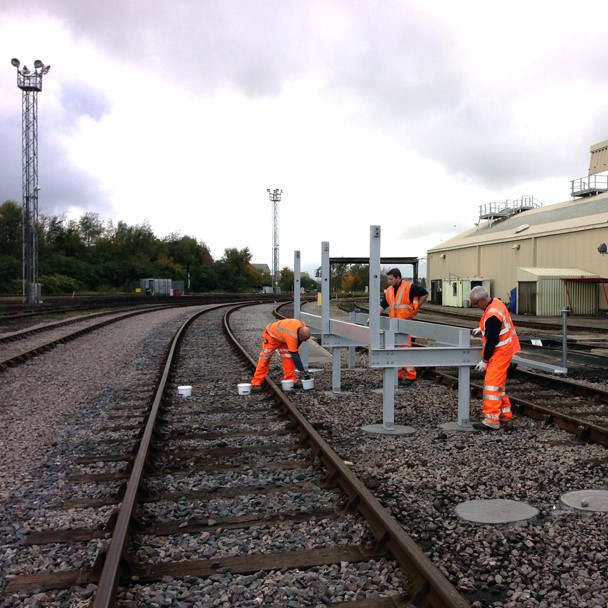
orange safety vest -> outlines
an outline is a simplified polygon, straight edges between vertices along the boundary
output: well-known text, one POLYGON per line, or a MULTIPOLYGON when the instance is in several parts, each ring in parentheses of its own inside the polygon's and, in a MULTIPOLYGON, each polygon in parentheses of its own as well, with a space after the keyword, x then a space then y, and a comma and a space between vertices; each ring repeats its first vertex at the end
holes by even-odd
POLYGON ((402 280, 395 295, 395 289, 390 285, 385 291, 385 297, 389 305, 388 309, 389 317, 401 319, 413 319, 418 310, 418 297, 416 296, 412 302, 410 299, 410 292, 412 283, 402 280))
POLYGON ((307 326, 303 322, 296 319, 282 319, 266 326, 265 331, 268 335, 277 340, 286 344, 289 351, 292 352, 298 351, 299 344, 298 335, 298 329, 307 326))
POLYGON ((508 310, 503 302, 494 297, 483 313, 480 322, 480 327, 482 331, 482 347, 485 348, 486 341, 485 332, 485 324, 487 319, 491 317, 497 317, 501 322, 502 326, 499 335, 499 341, 496 346, 494 353, 512 356, 521 350, 520 343, 508 310))

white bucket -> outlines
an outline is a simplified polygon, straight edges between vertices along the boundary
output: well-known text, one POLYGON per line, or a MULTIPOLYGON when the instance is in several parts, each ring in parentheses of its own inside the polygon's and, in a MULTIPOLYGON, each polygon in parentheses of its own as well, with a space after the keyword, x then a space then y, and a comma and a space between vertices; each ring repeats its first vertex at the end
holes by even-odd
POLYGON ((314 388, 314 378, 309 378, 311 379, 303 379, 302 382, 302 386, 304 390, 310 390, 314 388))
POLYGON ((282 380, 281 382, 282 390, 286 392, 292 391, 294 386, 294 381, 292 380, 282 380))
POLYGON ((251 387, 252 387, 251 383, 241 383, 237 385, 239 395, 247 395, 251 394, 251 387))
POLYGON ((189 386, 178 386, 178 393, 183 397, 189 397, 191 396, 192 386, 187 385, 189 386))

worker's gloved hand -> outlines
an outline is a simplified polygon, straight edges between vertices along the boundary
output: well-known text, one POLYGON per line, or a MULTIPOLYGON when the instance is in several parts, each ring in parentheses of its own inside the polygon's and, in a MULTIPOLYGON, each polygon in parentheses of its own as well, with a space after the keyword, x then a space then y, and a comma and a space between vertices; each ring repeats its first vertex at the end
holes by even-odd
POLYGON ((482 334, 482 332, 480 328, 476 328, 472 330, 471 331, 471 335, 476 338, 481 336, 482 334))
POLYGON ((485 372, 487 368, 487 364, 485 361, 481 360, 475 367, 475 371, 476 370, 480 372, 485 372))

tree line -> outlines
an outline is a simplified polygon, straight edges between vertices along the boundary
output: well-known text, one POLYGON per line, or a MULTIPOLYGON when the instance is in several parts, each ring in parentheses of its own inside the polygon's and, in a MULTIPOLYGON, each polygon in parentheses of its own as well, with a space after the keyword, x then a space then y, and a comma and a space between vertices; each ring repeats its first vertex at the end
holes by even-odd
MULTIPOLYGON (((157 237, 148 223, 132 226, 120 221, 115 224, 110 220, 104 220, 97 213, 87 212, 78 219, 40 215, 37 227, 38 239, 38 282, 42 285, 42 294, 53 295, 80 293, 133 293, 139 286, 142 278, 170 279, 184 282, 186 293, 219 292, 260 292, 273 286, 271 273, 261 271, 251 263, 252 256, 248 248, 226 248, 221 258, 214 260, 207 244, 190 236, 174 233, 162 238, 157 237)), ((0 205, 0 294, 22 294, 23 244, 22 208, 19 203, 9 200, 0 205)), ((365 292, 369 284, 369 264, 334 264, 331 268, 331 282, 332 295, 360 294, 365 292)), ((279 287, 282 292, 293 292, 294 271, 285 266, 280 270, 279 287)), ((313 278, 307 272, 301 272, 301 286, 307 292, 318 290, 321 271, 319 266, 313 278)), ((387 286, 383 268, 382 287, 387 286)))
MULTIPOLYGON (((248 248, 227 248, 220 259, 214 260, 207 245, 190 236, 175 233, 162 238, 157 237, 148 223, 133 226, 121 221, 115 224, 110 220, 105 220, 95 213, 87 212, 78 219, 40 215, 37 228, 38 238, 38 281, 46 295, 95 292, 132 292, 139 287, 141 278, 163 278, 181 281, 190 292, 256 292, 272 286, 272 278, 269 272, 262 272, 251 264, 252 256, 248 248)), ((0 205, 0 293, 18 294, 22 293, 23 236, 22 208, 19 203, 9 200, 0 205)), ((288 267, 280 272, 279 286, 282 291, 292 291, 294 274, 288 267)), ((316 289, 318 283, 306 273, 301 274, 301 285, 306 291, 316 289)))

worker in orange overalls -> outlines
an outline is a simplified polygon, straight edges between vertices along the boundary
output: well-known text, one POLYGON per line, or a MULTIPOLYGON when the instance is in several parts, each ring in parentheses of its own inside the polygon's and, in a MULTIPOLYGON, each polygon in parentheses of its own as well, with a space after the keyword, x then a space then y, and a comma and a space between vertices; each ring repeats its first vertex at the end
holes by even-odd
MULTIPOLYGON (((397 268, 392 268, 387 273, 387 277, 389 285, 384 292, 384 296, 380 305, 380 311, 382 315, 387 310, 389 317, 409 320, 415 317, 420 307, 425 303, 428 298, 428 291, 422 287, 412 282, 407 282, 402 279, 401 271, 397 268)), ((416 371, 414 367, 407 367, 398 370, 398 384, 407 385, 411 384, 416 380, 417 376, 416 371)), ((411 337, 408 336, 408 347, 412 344, 411 337)))
POLYGON ((311 334, 310 329, 300 320, 288 318, 267 325, 263 334, 263 343, 254 375, 251 381, 252 387, 252 392, 258 392, 262 390, 262 385, 269 370, 271 358, 275 351, 279 350, 285 380, 293 380, 296 384, 296 369, 304 373, 306 372, 298 351, 300 344, 308 340, 311 334))
POLYGON ((477 337, 482 336, 482 359, 474 369, 485 373, 484 380, 482 413, 483 421, 473 423, 473 427, 479 430, 499 430, 501 422, 509 422, 513 419, 510 401, 505 392, 507 374, 513 356, 521 350, 519 340, 508 310, 503 302, 497 298, 491 297, 486 289, 481 286, 476 286, 471 291, 469 297, 471 305, 481 308, 483 312, 480 322, 480 327, 473 330, 472 334, 477 337))

